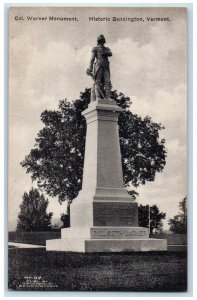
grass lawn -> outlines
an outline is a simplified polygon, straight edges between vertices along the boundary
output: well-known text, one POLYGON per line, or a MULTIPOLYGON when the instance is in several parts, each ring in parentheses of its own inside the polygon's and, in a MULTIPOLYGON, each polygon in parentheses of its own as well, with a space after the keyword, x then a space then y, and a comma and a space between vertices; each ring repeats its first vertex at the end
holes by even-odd
POLYGON ((39 291, 43 290, 66 291, 159 291, 169 292, 176 291, 186 291, 187 287, 187 258, 185 252, 154 252, 108 253, 104 254, 94 253, 80 253, 48 252, 44 249, 25 249, 9 248, 9 289, 14 290, 34 290, 39 291))

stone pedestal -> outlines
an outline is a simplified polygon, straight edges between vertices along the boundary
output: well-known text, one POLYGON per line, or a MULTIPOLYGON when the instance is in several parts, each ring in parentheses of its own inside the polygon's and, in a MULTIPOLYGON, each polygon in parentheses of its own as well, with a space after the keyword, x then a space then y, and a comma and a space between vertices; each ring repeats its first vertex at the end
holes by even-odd
POLYGON ((118 116, 123 109, 117 106, 114 101, 99 100, 90 103, 89 107, 83 113, 87 123, 86 143, 82 189, 77 197, 73 202, 71 206, 71 228, 62 229, 60 240, 50 240, 46 241, 46 250, 69 251, 89 252, 118 251, 140 251, 163 250, 167 249, 166 240, 149 239, 147 229, 138 227, 138 206, 136 202, 131 199, 124 186, 123 181, 122 167, 120 149, 118 129, 118 116))

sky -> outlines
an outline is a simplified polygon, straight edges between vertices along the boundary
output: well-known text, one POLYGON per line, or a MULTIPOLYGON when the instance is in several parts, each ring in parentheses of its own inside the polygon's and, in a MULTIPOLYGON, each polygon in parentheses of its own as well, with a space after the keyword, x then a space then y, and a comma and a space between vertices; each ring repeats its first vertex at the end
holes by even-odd
MULTIPOLYGON (((9 214, 10 230, 15 226, 23 193, 30 190, 33 185, 30 177, 20 165, 20 163, 30 151, 34 145, 38 131, 43 127, 40 117, 43 110, 48 109, 56 110, 60 99, 66 98, 70 101, 79 97, 80 92, 92 84, 91 80, 85 73, 89 63, 92 47, 96 46, 97 35, 104 34, 107 46, 112 50, 113 55, 110 59, 111 77, 113 88, 132 98, 131 111, 143 117, 150 115, 153 121, 161 123, 165 128, 161 133, 161 138, 165 138, 168 155, 164 171, 156 175, 155 181, 139 187, 136 191, 140 194, 137 200, 139 204, 156 204, 160 210, 167 213, 167 220, 177 214, 178 210, 178 203, 187 195, 187 29, 186 10, 182 8, 56 8, 26 8, 10 8, 9 25, 9 214), (76 17, 78 22, 64 21, 28 21, 26 16, 41 17, 76 17), (141 18, 145 21, 128 22, 112 22, 113 17, 124 17, 141 18), (170 21, 164 22, 156 21, 148 22, 146 17, 169 17, 170 21), (89 21, 89 17, 108 17, 111 21, 89 21), (23 17, 24 20, 15 20, 15 17, 23 17)), ((60 205, 56 199, 50 199, 48 210, 54 212, 54 218, 58 218, 66 209, 66 204, 60 205)), ((165 228, 167 228, 167 221, 165 221, 165 228)))

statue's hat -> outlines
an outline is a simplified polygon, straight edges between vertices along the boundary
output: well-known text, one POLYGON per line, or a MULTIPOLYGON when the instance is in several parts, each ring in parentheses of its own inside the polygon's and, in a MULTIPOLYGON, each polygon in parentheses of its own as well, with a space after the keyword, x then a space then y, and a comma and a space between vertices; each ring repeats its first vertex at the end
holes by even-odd
POLYGON ((102 41, 105 43, 106 42, 105 38, 103 34, 99 35, 99 37, 97 39, 97 41, 98 43, 102 41))

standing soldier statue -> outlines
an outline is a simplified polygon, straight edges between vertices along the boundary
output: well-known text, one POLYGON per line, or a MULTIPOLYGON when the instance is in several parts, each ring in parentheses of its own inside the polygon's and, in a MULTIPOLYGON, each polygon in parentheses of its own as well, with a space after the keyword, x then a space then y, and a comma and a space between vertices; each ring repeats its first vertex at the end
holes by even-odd
POLYGON ((104 35, 100 35, 97 40, 97 46, 92 49, 92 54, 90 62, 90 65, 86 72, 89 75, 93 78, 94 82, 91 94, 91 101, 95 101, 97 99, 101 99, 110 100, 111 89, 112 87, 110 79, 110 72, 108 56, 112 56, 112 53, 110 49, 104 46, 105 42, 106 42, 105 39, 104 35))

